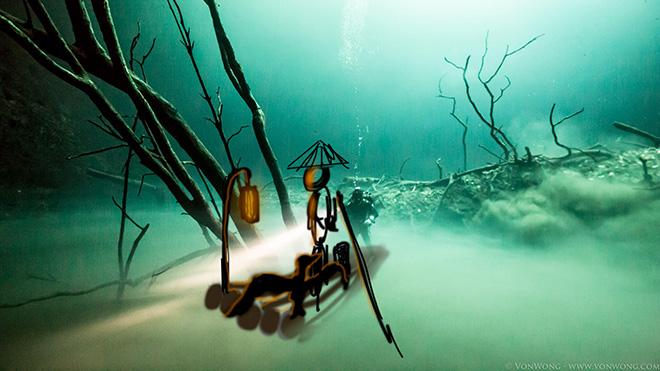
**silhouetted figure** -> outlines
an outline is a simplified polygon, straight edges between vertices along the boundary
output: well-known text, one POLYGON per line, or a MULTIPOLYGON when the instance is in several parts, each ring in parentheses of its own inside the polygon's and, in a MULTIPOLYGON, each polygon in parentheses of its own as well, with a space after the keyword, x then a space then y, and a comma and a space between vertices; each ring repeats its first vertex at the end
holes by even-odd
POLYGON ((306 312, 303 308, 303 302, 307 292, 316 287, 319 291, 321 286, 337 273, 340 273, 345 291, 348 287, 348 275, 344 267, 340 263, 333 261, 323 266, 319 273, 312 276, 308 276, 310 266, 322 260, 323 253, 315 254, 302 254, 296 258, 296 270, 292 274, 287 276, 271 273, 263 273, 253 276, 251 280, 238 298, 229 309, 225 316, 231 317, 245 313, 250 309, 256 298, 267 294, 274 295, 289 292, 289 300, 292 304, 290 318, 294 319, 299 315, 304 316, 306 312))
POLYGON ((374 205, 373 199, 358 186, 352 193, 350 198, 346 205, 346 211, 347 213, 356 238, 360 235, 367 246, 371 246, 370 227, 378 216, 379 215, 374 205))

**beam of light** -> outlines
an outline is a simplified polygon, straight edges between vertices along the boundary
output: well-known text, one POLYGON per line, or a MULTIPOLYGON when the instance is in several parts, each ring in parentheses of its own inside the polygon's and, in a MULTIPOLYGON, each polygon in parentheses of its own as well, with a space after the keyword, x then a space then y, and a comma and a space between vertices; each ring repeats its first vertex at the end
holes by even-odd
POLYGON ((85 330, 92 334, 104 333, 122 330, 131 327, 169 315, 172 315, 184 306, 185 299, 176 299, 163 303, 158 302, 143 308, 132 310, 99 322, 91 326, 86 326, 85 330))
MULTIPOLYGON (((295 253, 298 249, 295 246, 300 244, 295 242, 302 242, 304 236, 308 233, 305 224, 292 229, 262 241, 259 244, 251 246, 246 250, 240 251, 241 255, 249 255, 249 258, 259 258, 275 252, 279 254, 286 252, 291 252, 295 253)), ((303 242, 308 242, 306 238, 303 242)))
POLYGON ((83 343, 90 340, 97 339, 101 336, 112 334, 168 316, 172 316, 182 311, 185 305, 191 301, 188 299, 180 298, 167 301, 157 301, 143 308, 129 310, 99 321, 83 324, 59 334, 55 335, 58 341, 72 341, 76 343, 83 343))
MULTIPOLYGON (((266 271, 289 273, 293 271, 295 258, 299 253, 308 253, 312 250, 307 237, 308 233, 305 224, 266 239, 257 244, 245 249, 231 251, 231 272, 232 282, 249 279, 252 275, 266 271)), ((219 282, 220 274, 217 262, 217 255, 205 260, 197 264, 191 264, 183 268, 177 273, 175 279, 162 277, 168 280, 154 285, 152 290, 165 294, 184 290, 205 287, 210 284, 219 282)))

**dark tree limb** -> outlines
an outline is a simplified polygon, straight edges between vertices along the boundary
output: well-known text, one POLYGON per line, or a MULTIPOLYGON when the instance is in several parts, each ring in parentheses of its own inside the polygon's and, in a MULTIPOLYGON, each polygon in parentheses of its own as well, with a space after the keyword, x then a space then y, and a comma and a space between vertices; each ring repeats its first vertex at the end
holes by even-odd
POLYGON ((443 176, 443 170, 441 166, 440 167, 441 158, 437 158, 439 159, 436 159, 435 163, 439 171, 439 178, 437 179, 441 180, 443 176))
POLYGON ((266 123, 265 116, 261 108, 252 94, 241 67, 237 60, 232 46, 228 38, 222 25, 215 0, 204 0, 208 7, 213 21, 214 28, 224 67, 226 73, 236 90, 249 108, 252 114, 252 124, 258 144, 272 177, 279 198, 283 220, 288 229, 296 226, 296 221, 291 206, 288 193, 278 161, 271 147, 267 137, 265 129, 266 123))
MULTIPOLYGON (((299 179, 303 179, 303 176, 289 176, 285 178, 284 177, 284 181, 294 180, 299 179)), ((260 192, 263 192, 269 185, 273 184, 273 181, 270 181, 266 183, 260 188, 260 192)))
POLYGON ((136 48, 140 38, 141 34, 140 24, 138 21, 137 26, 138 30, 136 35, 133 39, 130 47, 129 54, 130 55, 129 62, 129 67, 132 73, 134 71, 134 67, 133 63, 137 63, 140 68, 140 71, 142 75, 142 78, 146 83, 147 79, 146 74, 144 69, 144 65, 147 59, 153 50, 155 46, 156 38, 153 38, 151 46, 147 52, 147 53, 143 55, 140 61, 137 60, 134 55, 135 48, 136 48))
MULTIPOLYGON (((449 60, 445 58, 446 61, 462 71, 462 76, 468 101, 480 120, 490 128, 490 134, 492 138, 502 150, 504 154, 504 158, 508 159, 511 151, 507 145, 496 134, 501 131, 495 126, 494 122, 490 121, 486 117, 481 111, 472 97, 470 84, 467 78, 467 72, 471 56, 467 56, 464 67, 460 67, 453 63, 449 62, 449 60)), ((491 106, 489 118, 493 120, 493 107, 491 106)), ((491 104, 494 105, 493 101, 494 97, 490 92, 491 100, 491 104)))
MULTIPOLYGON (((465 121, 461 120, 456 114, 456 101, 455 97, 451 96, 447 96, 442 93, 441 83, 444 76, 438 82, 439 95, 436 96, 444 99, 448 99, 452 101, 452 109, 450 115, 462 126, 463 130, 462 136, 463 158, 463 170, 467 170, 467 154, 466 139, 468 128, 468 118, 466 117, 465 121)), ((442 172, 440 169, 440 178, 442 178, 442 172)))
POLYGON ((122 145, 118 145, 109 147, 80 154, 72 156, 68 156, 67 159, 68 160, 76 159, 82 157, 101 153, 116 149, 128 147, 128 145, 126 144, 120 144, 122 145))
POLYGON ((195 43, 191 40, 190 33, 190 28, 186 26, 185 21, 177 0, 168 0, 168 5, 175 21, 181 38, 181 42, 185 48, 197 77, 198 82, 202 90, 201 96, 207 104, 211 111, 212 117, 208 120, 213 123, 221 139, 227 157, 232 169, 235 169, 235 163, 229 147, 229 142, 226 138, 223 130, 221 117, 222 111, 222 102, 221 102, 218 88, 217 95, 220 107, 216 110, 212 102, 211 96, 209 94, 193 53, 195 43))
POLYGON ((139 185, 138 194, 137 192, 138 198, 140 195, 144 185, 146 184, 144 181, 146 176, 151 176, 156 174, 150 173, 146 173, 142 175, 141 180, 139 185))
POLYGON ((564 117, 556 123, 553 122, 553 115, 556 104, 555 102, 552 107, 550 112, 549 119, 550 124, 553 137, 555 144, 560 147, 565 149, 567 152, 567 157, 572 154, 572 148, 560 143, 556 132, 556 127, 566 120, 571 118, 583 112, 585 108, 583 108, 578 111, 574 113, 564 117))
POLYGON ((506 161, 512 159, 515 161, 519 160, 516 146, 511 142, 507 136, 496 123, 495 116, 495 104, 501 99, 505 92, 511 85, 511 80, 505 75, 507 82, 505 86, 499 89, 499 93, 495 94, 491 88, 490 84, 500 71, 504 64, 507 58, 519 52, 543 35, 536 36, 522 46, 510 52, 508 44, 505 53, 495 70, 489 77, 485 78, 483 75, 488 48, 488 38, 489 34, 488 31, 485 40, 485 45, 477 75, 478 80, 489 97, 489 103, 487 109, 487 114, 477 105, 472 96, 470 83, 467 78, 467 72, 471 55, 466 58, 465 64, 461 66, 445 58, 445 62, 462 71, 463 80, 468 101, 479 118, 490 130, 490 136, 503 151, 503 156, 497 156, 506 161))
MULTIPOLYGON (((93 45, 69 44, 69 51, 58 48, 49 35, 43 30, 25 27, 25 23, 10 15, 0 9, 0 29, 13 39, 22 47, 39 63, 54 75, 84 92, 101 111, 112 115, 112 109, 108 107, 104 96, 96 91, 95 85, 89 86, 87 80, 64 69, 52 60, 46 53, 66 61, 68 53, 72 52, 77 60, 83 65, 85 72, 89 72, 107 83, 128 94, 132 89, 113 64, 105 51, 98 47, 98 41, 93 45)), ((217 192, 222 193, 227 174, 172 105, 132 72, 130 76, 146 99, 163 126, 179 145, 200 168, 217 192)), ((260 233, 254 226, 240 219, 237 205, 231 205, 230 214, 245 241, 260 239, 260 233)), ((85 25, 89 26, 87 13, 81 1, 67 0, 69 15, 72 24, 78 25, 85 32, 85 25), (85 19, 81 20, 78 14, 83 14, 85 19)), ((201 220, 218 236, 222 233, 212 220, 201 220)), ((148 160, 149 166, 160 167, 167 166, 162 156, 158 155, 153 158, 158 164, 153 164, 148 160)), ((113 120, 113 128, 121 118, 118 114, 113 120)), ((170 188, 173 184, 168 180, 163 181, 170 188)), ((85 33, 94 36, 91 27, 85 33)), ((126 133, 123 129, 116 132, 122 136, 126 133)), ((160 173, 149 169, 160 177, 160 173)), ((182 196, 186 193, 174 191, 182 196)))
POLYGON ((75 44, 77 46, 101 55, 105 54, 105 53, 95 37, 91 22, 83 0, 65 0, 66 5, 75 38, 75 44))
MULTIPOLYGON (((212 192, 208 185, 208 184, 203 174, 200 169, 196 165, 194 162, 184 162, 185 165, 190 165, 195 166, 199 176, 203 183, 208 194, 217 216, 219 217, 221 216, 216 202, 212 192)), ((202 230, 206 231, 206 228, 202 230)))
POLYGON ((498 155, 484 146, 480 144, 478 146, 485 151, 498 159, 498 161, 502 162, 502 157, 499 155, 498 155))
MULTIPOLYGON (((503 57, 498 66, 491 76, 485 82, 486 84, 491 82, 493 78, 495 78, 504 64, 506 58, 515 54, 519 52, 544 35, 545 34, 540 34, 533 38, 523 45, 517 49, 509 53, 509 45, 507 45, 505 53, 503 57)), ((484 53, 482 57, 482 63, 481 67, 479 71, 479 75, 481 74, 487 51, 487 40, 489 35, 489 31, 487 31, 486 39, 485 44, 486 42, 486 47, 484 53)))
POLYGON ((150 224, 146 224, 134 241, 127 259, 125 264, 125 268, 124 271, 125 273, 124 280, 128 274, 135 252, 139 243, 146 233, 148 229, 150 226, 150 224))
MULTIPOLYGON (((488 42, 489 32, 488 30, 485 40, 484 52, 482 56, 479 70, 477 74, 477 78, 481 83, 490 98, 489 113, 491 136, 500 144, 499 137, 503 141, 507 148, 513 152, 513 158, 516 162, 518 158, 516 147, 501 130, 501 128, 496 127, 494 113, 495 104, 500 100, 504 93, 504 91, 510 87, 511 83, 510 79, 505 75, 508 84, 503 88, 500 88, 500 93, 496 98, 489 85, 489 84, 498 74, 505 62, 506 58, 522 50, 534 41, 543 35, 536 36, 525 44, 512 52, 509 52, 509 46, 507 45, 505 53, 498 66, 491 76, 485 80, 482 78, 482 74, 488 49, 488 42)), ((505 158, 509 160, 508 150, 504 150, 505 158)))
POLYGON ((643 156, 639 156, 639 159, 642 164, 643 172, 643 181, 651 185, 652 179, 651 175, 648 172, 648 168, 647 164, 648 160, 645 156, 641 155, 643 156))
POLYGON ((15 308, 38 302, 49 300, 60 297, 82 296, 105 288, 114 286, 120 284, 120 280, 114 280, 116 281, 107 282, 93 287, 88 289, 76 291, 59 291, 49 295, 41 297, 30 299, 15 303, 4 303, 0 304, 0 308, 4 309, 11 308, 15 308))
POLYGON ((655 147, 660 147, 660 137, 655 136, 651 134, 636 128, 619 122, 615 122, 614 127, 620 130, 634 134, 650 140, 652 141, 655 147))
MULTIPOLYGON (((0 29, 14 40, 22 47, 39 63, 56 76, 80 90, 86 94, 117 133, 135 152, 146 167, 161 178, 166 186, 181 205, 192 217, 209 227, 217 236, 222 235, 221 223, 212 214, 201 193, 187 173, 174 153, 152 112, 132 83, 138 78, 130 78, 118 45, 106 1, 94 1, 93 4, 112 59, 109 70, 117 81, 124 81, 124 85, 129 87, 125 91, 130 96, 147 125, 154 125, 153 137, 161 148, 169 169, 148 151, 112 105, 96 86, 78 60, 72 50, 56 30, 38 0, 32 0, 41 23, 46 23, 53 33, 49 34, 28 32, 42 37, 41 42, 59 54, 60 58, 68 62, 74 72, 67 70, 52 59, 18 26, 0 12, 0 29), (187 191, 191 193, 192 199, 188 198, 187 191)), ((241 244, 232 234, 231 239, 236 245, 241 244)), ((191 131, 191 137, 196 138, 191 131)))
POLYGON ((48 277, 39 276, 30 274, 28 274, 26 278, 27 280, 32 279, 49 282, 58 283, 62 283, 54 277, 51 273, 47 272, 48 277))
POLYGON ((108 126, 103 119, 102 116, 98 116, 100 120, 103 125, 101 125, 91 120, 87 120, 89 123, 103 131, 105 133, 120 141, 122 140, 120 136, 116 133, 112 127, 108 126))
POLYGON ((400 179, 404 179, 402 177, 402 173, 405 166, 408 161, 413 158, 413 156, 409 156, 411 157, 406 158, 402 163, 399 170, 399 174, 398 175, 400 179))
MULTIPOLYGON (((128 216, 127 209, 128 189, 130 170, 130 164, 132 157, 132 149, 128 149, 127 157, 124 168, 124 174, 122 194, 122 203, 120 207, 113 197, 112 199, 115 205, 120 208, 121 212, 120 229, 119 233, 117 255, 118 259, 119 273, 120 280, 124 281, 127 273, 123 257, 123 246, 125 230, 126 219, 129 218, 133 224, 144 232, 147 228, 142 228, 132 219, 128 216)), ((123 293, 124 285, 120 284, 117 294, 117 300, 121 299, 123 293)), ((137 122, 134 122, 133 129, 135 129, 137 122)), ((141 239, 142 233, 139 238, 141 239)))
POLYGON ((230 136, 227 140, 228 144, 235 136, 239 135, 244 128, 248 128, 248 126, 246 125, 242 126, 236 131, 236 132, 231 135, 230 136))
POLYGON ((526 145, 525 149, 527 156, 527 163, 531 163, 533 159, 533 156, 529 147, 527 146, 526 145))
MULTIPOLYGON (((126 279, 123 283, 128 286, 135 287, 148 279, 152 279, 162 274, 171 269, 181 265, 199 257, 213 253, 218 251, 217 248, 211 247, 203 249, 197 250, 164 265, 156 269, 151 273, 146 274, 134 279, 126 279)), ((24 306, 29 304, 53 299, 61 297, 66 297, 81 296, 110 287, 117 286, 123 284, 121 280, 114 280, 87 289, 75 291, 59 291, 46 296, 30 299, 15 303, 0 303, 0 309, 13 308, 24 306)))
MULTIPOLYGON (((135 221, 127 214, 126 209, 122 201, 122 205, 119 204, 113 197, 112 200, 114 204, 122 213, 122 217, 128 220, 136 227, 141 230, 147 228, 141 226, 135 221)), ((122 261, 123 263, 123 258, 122 261)))

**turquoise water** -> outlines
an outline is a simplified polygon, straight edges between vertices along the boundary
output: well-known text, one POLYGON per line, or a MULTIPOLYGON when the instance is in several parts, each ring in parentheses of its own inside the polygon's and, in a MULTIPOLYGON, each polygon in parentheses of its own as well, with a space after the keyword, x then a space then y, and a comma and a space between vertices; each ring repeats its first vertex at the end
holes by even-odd
MULTIPOLYGON (((404 357, 386 340, 355 275, 347 292, 327 290, 318 313, 310 306, 303 326, 275 334, 243 329, 239 323, 203 306, 207 288, 220 280, 218 254, 205 255, 127 289, 119 304, 114 286, 83 295, 61 297, 0 310, 0 369, 455 369, 466 370, 593 369, 660 369, 660 228, 660 204, 657 197, 658 153, 647 151, 651 182, 640 184, 642 169, 635 156, 628 155, 623 172, 590 179, 571 173, 547 176, 541 185, 485 203, 461 226, 431 222, 431 215, 403 204, 406 216, 384 209, 372 230, 373 249, 365 248, 376 299, 404 357)), ((483 74, 498 72, 491 88, 503 94, 493 110, 497 126, 506 132, 522 157, 526 146, 535 155, 564 155, 553 141, 548 116, 556 103, 555 120, 584 108, 583 112, 557 128, 561 142, 581 149, 601 142, 619 151, 649 144, 611 127, 618 120, 660 136, 660 3, 656 0, 427 1, 373 0, 245 0, 238 2, 219 1, 222 20, 253 93, 267 117, 266 132, 290 190, 298 223, 305 221, 305 200, 298 173, 284 168, 318 139, 330 144, 350 165, 333 169, 332 190, 344 179, 390 176, 411 181, 431 181, 456 172, 497 162, 500 150, 467 100, 460 67, 471 57, 467 73, 475 104, 487 110, 488 98, 476 77, 486 47, 483 74), (452 104, 437 94, 456 97, 456 116, 469 122, 464 159, 460 124, 450 115, 452 104), (534 39, 497 69, 505 53, 516 50, 534 39)), ((9 304, 56 293, 84 290, 118 278, 117 242, 120 214, 109 198, 121 199, 121 187, 84 176, 87 165, 118 174, 126 158, 123 151, 102 153, 90 163, 69 162, 78 172, 57 181, 26 185, 15 179, 0 184, 0 303, 9 304)), ((198 95, 200 90, 166 1, 110 2, 122 48, 127 50, 140 22, 142 38, 136 52, 145 53, 154 37, 158 39, 145 67, 151 86, 173 104, 225 169, 229 168, 215 128, 204 119, 209 109, 198 95)), ((310 237, 303 227, 286 232, 275 204, 271 178, 250 127, 230 141, 235 158, 253 171, 253 183, 264 188, 260 228, 265 244, 232 249, 232 278, 239 282, 263 271, 290 273, 296 254, 310 251, 310 237)), ((198 225, 171 199, 161 203, 150 194, 137 199, 131 188, 128 212, 139 224, 151 224, 135 255, 129 278, 147 276, 175 259, 208 247, 198 225)), ((17 120, 40 138, 79 138, 66 144, 83 152, 104 147, 110 138, 95 136, 85 121, 98 116, 96 108, 78 91, 31 73, 27 55, 12 52, 11 69, 25 63, 24 99, 39 88, 36 100, 49 102, 74 134, 44 133, 40 122, 17 120)), ((222 118, 227 136, 250 123, 251 115, 225 75, 206 5, 199 0, 182 2, 182 11, 191 30, 198 65, 211 93, 218 91, 224 105, 222 118)), ((63 2, 43 1, 66 38, 72 39, 63 2)), ((123 115, 136 111, 118 91, 98 83, 123 115)), ((0 9, 23 16, 20 1, 0 1, 0 9)), ((2 90, 3 107, 20 104, 20 94, 2 90)), ((138 232, 129 225, 124 257, 138 232)), ((141 175, 137 159, 130 168, 134 177, 141 175)), ((332 242, 348 239, 342 229, 332 242)), ((42 113, 41 105, 24 109, 42 113)))
MULTIPOLYGON (((626 246, 580 235, 537 250, 473 231, 438 228, 415 231, 405 223, 382 219, 373 228, 376 251, 388 250, 385 260, 372 266, 372 281, 381 311, 405 357, 401 359, 382 334, 358 281, 348 291, 322 302, 319 314, 309 307, 301 332, 291 338, 240 328, 236 322, 202 306, 207 286, 219 281, 218 256, 201 257, 127 291, 122 304, 116 303, 114 287, 83 296, 59 298, 4 311, 0 322, 5 338, 1 347, 4 368, 69 368, 268 369, 507 369, 507 365, 539 363, 560 364, 564 370, 574 363, 658 363, 660 312, 660 269, 646 257, 620 251, 626 246)), ((19 218, 3 223, 3 300, 14 301, 59 291, 84 289, 116 278, 116 215, 98 206, 92 209, 54 213, 38 218, 19 218), (45 276, 48 272, 60 282, 26 279, 27 275, 45 276), (38 234, 32 233, 35 222, 40 226, 38 234), (85 222, 86 228, 70 228, 85 222)), ((149 220, 152 226, 135 256, 131 278, 147 273, 173 259, 205 246, 197 227, 190 219, 167 210, 146 209, 135 212, 135 220, 149 220)), ((248 255, 233 249, 233 269, 236 281, 263 270, 292 268, 292 246, 309 242, 304 229, 291 243, 273 248, 265 261, 257 246, 248 255)), ((266 213, 261 224, 266 236, 283 240, 281 222, 266 213)))

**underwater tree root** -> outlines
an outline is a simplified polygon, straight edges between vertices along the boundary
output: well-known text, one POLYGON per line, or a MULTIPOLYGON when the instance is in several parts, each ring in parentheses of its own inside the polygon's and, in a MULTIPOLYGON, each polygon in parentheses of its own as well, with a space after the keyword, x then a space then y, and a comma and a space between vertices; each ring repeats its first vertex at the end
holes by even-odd
POLYGON ((80 296, 92 293, 106 288, 123 285, 134 287, 139 285, 146 280, 155 278, 171 269, 184 264, 196 258, 207 255, 211 253, 219 251, 217 247, 208 247, 208 248, 197 250, 170 262, 156 269, 151 273, 145 274, 135 279, 129 279, 123 280, 119 279, 101 284, 87 289, 76 291, 59 291, 52 294, 15 303, 0 303, 0 309, 16 308, 30 304, 62 297, 80 296))

